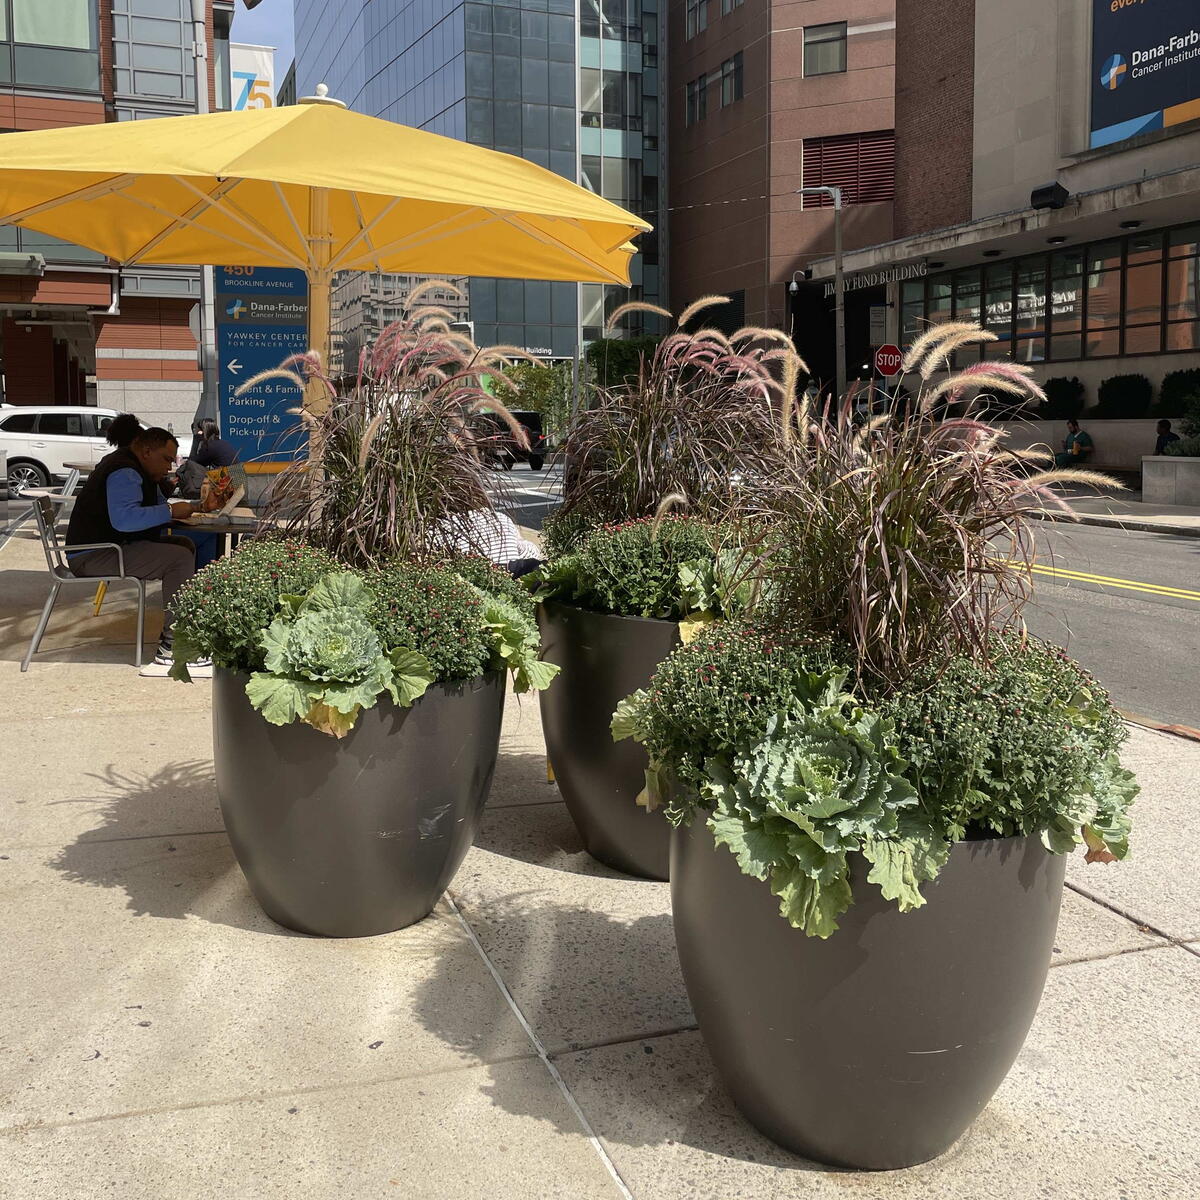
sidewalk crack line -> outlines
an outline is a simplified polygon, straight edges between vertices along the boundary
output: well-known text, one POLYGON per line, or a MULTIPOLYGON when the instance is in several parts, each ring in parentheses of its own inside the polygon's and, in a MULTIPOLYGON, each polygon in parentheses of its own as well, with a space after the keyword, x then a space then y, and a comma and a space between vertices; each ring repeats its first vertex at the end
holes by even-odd
POLYGON ((589 1141, 610 1175, 624 1200, 634 1200, 633 1195, 617 1169, 616 1165, 551 1059, 543 1044, 527 1020, 498 970, 483 947, 471 926, 451 896, 447 894, 446 899, 518 1022, 524 1031, 539 1058, 582 1127, 589 1141))

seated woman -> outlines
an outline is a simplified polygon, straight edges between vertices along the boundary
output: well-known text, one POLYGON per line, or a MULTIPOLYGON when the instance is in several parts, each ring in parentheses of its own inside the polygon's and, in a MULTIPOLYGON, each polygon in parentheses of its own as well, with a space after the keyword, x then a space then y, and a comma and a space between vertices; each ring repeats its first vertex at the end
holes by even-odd
POLYGON ((194 444, 191 457, 193 461, 206 468, 229 467, 238 461, 238 454, 235 448, 220 437, 218 425, 213 419, 204 419, 201 424, 199 437, 194 444))

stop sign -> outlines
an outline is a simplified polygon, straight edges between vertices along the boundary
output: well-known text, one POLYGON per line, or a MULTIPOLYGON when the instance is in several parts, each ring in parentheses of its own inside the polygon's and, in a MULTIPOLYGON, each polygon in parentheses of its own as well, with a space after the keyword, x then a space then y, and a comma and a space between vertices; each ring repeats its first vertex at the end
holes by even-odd
POLYGON ((900 349, 892 344, 886 344, 881 346, 876 350, 874 358, 874 365, 877 372, 886 377, 895 376, 901 368, 902 356, 900 349))

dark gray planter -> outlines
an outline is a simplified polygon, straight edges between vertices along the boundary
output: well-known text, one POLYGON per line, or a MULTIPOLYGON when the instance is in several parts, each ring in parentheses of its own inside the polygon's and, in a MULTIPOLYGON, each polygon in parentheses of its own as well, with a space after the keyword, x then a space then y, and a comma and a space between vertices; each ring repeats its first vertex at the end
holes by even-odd
POLYGON ((651 813, 634 802, 643 787, 648 758, 641 746, 630 741, 612 742, 610 720, 619 701, 647 684, 661 661, 679 644, 678 625, 672 621, 625 617, 591 612, 572 606, 547 602, 538 609, 545 659, 562 667, 562 672, 539 697, 547 751, 561 792, 588 852, 602 863, 632 875, 658 880, 668 879, 671 828, 659 811, 651 813))
POLYGON ((270 725, 252 708, 244 692, 247 677, 217 669, 213 689, 214 758, 220 804, 234 853, 255 897, 272 920, 296 931, 330 937, 355 937, 391 932, 426 917, 456 872, 472 842, 489 791, 498 749, 506 679, 497 671, 461 685, 435 685, 408 710, 385 700, 361 713, 352 731, 341 741, 302 724, 270 725))
POLYGON ((929 1160, 947 1150, 981 1112, 1015 1061, 1034 1018, 1048 971, 1062 893, 1066 857, 1050 855, 1035 838, 959 842, 936 881, 923 887, 928 903, 903 915, 865 880, 867 863, 856 855, 851 875, 856 901, 827 941, 806 937, 783 920, 767 884, 742 874, 728 849, 716 846, 702 818, 672 834, 671 885, 675 935, 687 990, 718 1072, 739 1108, 768 1138, 820 1163, 863 1169, 901 1168, 929 1160))

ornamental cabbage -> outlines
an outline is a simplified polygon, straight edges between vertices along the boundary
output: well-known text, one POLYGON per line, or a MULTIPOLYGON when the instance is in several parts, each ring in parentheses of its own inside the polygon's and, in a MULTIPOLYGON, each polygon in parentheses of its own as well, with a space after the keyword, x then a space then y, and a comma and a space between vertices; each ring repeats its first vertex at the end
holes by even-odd
MULTIPOLYGON (((844 672, 797 675, 794 707, 768 719, 761 739, 706 759, 698 785, 700 806, 710 811, 707 823, 716 843, 727 846, 744 873, 769 883, 784 918, 809 936, 828 937, 838 928, 836 918, 853 903, 848 855, 859 851, 871 865, 867 879, 904 912, 925 904, 919 885, 934 878, 949 855, 950 843, 936 832, 920 809, 916 790, 903 774, 907 765, 896 750, 892 723, 858 706, 843 689, 844 672)), ((692 813, 670 801, 677 784, 671 763, 652 759, 641 801, 651 808, 667 803, 669 819, 686 820, 692 813)), ((613 737, 647 740, 650 692, 641 692, 622 702, 612 721, 613 737)))
POLYGON ((298 719, 340 739, 352 728, 360 711, 373 705, 385 690, 399 706, 408 707, 425 692, 433 677, 425 657, 403 646, 385 653, 369 615, 373 597, 358 576, 348 571, 326 575, 306 596, 283 596, 280 613, 261 636, 265 670, 252 674, 246 688, 248 698, 270 723, 283 725, 298 719))
POLYGON ((916 791, 902 775, 905 765, 893 746, 891 723, 860 708, 838 690, 840 679, 827 680, 824 693, 814 707, 771 719, 760 743, 736 755, 729 766, 712 759, 703 792, 715 805, 707 822, 716 842, 728 846, 745 873, 770 882, 772 893, 779 897, 781 915, 807 934, 826 938, 837 929, 836 918, 852 904, 848 854, 858 851, 872 864, 867 879, 906 912, 925 904, 918 885, 933 878, 948 856, 950 844, 938 836, 919 811, 916 791))

